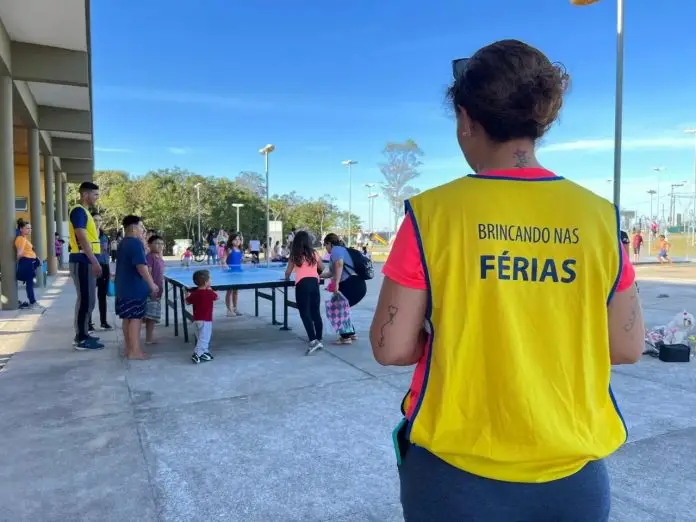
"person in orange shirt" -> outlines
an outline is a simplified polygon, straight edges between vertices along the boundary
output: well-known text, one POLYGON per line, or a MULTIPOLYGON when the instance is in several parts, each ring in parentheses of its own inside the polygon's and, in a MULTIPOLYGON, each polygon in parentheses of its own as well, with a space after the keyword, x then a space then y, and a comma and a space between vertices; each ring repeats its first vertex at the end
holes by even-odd
POLYGON ((20 218, 17 222, 18 234, 15 240, 15 246, 17 253, 17 280, 25 282, 28 303, 20 303, 20 308, 27 308, 36 309, 41 307, 36 301, 34 289, 34 279, 36 269, 40 264, 32 244, 28 239, 31 234, 32 228, 30 223, 20 218))

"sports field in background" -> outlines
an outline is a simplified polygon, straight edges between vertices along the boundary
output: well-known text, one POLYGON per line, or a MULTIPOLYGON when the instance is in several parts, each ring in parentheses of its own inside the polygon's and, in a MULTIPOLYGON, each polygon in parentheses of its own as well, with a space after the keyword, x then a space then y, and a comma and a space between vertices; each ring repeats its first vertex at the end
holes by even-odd
MULTIPOLYGON (((668 239, 671 245, 670 252, 671 257, 681 259, 696 260, 696 247, 692 243, 692 236, 690 233, 686 234, 674 234, 669 234, 668 239)), ((641 255, 641 259, 656 258, 658 252, 659 244, 659 240, 653 240, 650 245, 650 253, 648 250, 648 244, 647 238, 644 234, 644 246, 641 255)))

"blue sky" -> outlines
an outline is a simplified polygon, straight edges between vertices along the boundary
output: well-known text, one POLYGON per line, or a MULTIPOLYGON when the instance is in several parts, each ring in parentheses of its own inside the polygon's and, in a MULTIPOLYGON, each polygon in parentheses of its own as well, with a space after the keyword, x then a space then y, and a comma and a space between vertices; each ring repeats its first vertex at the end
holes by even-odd
MULTIPOLYGON (((456 145, 453 117, 448 116, 442 97, 451 76, 450 59, 469 55, 483 45, 502 38, 517 38, 531 43, 567 67, 573 81, 560 120, 541 144, 540 159, 545 166, 610 198, 613 161, 616 1, 606 0, 585 8, 572 7, 567 0, 459 2, 380 2, 361 0, 339 4, 323 2, 250 2, 171 0, 92 2, 93 63, 96 169, 123 169, 137 175, 158 168, 178 166, 206 175, 234 177, 239 171, 264 169, 257 149, 271 142, 278 147, 271 157, 271 193, 295 191, 313 197, 332 192, 341 207, 348 208, 348 174, 340 161, 351 158, 360 162, 353 169, 353 210, 367 220, 367 183, 382 181, 378 166, 384 142, 414 138, 425 152, 422 174, 414 184, 421 189, 430 188, 470 172, 456 145)), ((625 24, 624 129, 622 204, 648 214, 650 198, 646 190, 658 188, 654 167, 666 167, 659 182, 665 206, 671 183, 688 182, 680 191, 694 192, 694 141, 682 131, 696 125, 696 46, 691 44, 696 2, 674 0, 659 7, 654 2, 627 2, 625 24)), ((390 217, 385 202, 377 198, 375 225, 388 226, 390 217)))

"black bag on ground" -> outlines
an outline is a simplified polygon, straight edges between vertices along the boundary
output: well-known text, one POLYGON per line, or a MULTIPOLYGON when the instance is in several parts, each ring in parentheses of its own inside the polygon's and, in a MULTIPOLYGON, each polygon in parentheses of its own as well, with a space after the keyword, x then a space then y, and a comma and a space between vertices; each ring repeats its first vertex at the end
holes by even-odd
POLYGON ((356 275, 364 280, 369 280, 374 278, 374 269, 372 261, 361 253, 361 252, 353 248, 347 247, 346 249, 350 255, 352 264, 347 266, 356 275))
POLYGON ((658 341, 655 346, 659 352, 658 359, 664 362, 690 362, 690 347, 684 344, 666 344, 658 341))

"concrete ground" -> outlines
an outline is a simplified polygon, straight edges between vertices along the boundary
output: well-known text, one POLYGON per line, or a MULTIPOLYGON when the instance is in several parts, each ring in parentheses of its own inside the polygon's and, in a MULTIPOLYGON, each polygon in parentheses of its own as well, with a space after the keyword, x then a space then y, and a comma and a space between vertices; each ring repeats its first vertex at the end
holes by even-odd
MULTIPOLYGON (((349 347, 332 347, 305 358, 300 320, 292 313, 293 332, 282 332, 269 324, 269 305, 264 303, 262 318, 224 319, 222 306, 218 306, 212 345, 215 361, 195 366, 188 359, 192 348, 162 326, 156 330, 160 340, 148 362, 127 362, 118 356, 119 332, 100 333, 107 349, 96 353, 74 352, 71 347, 74 291, 66 277, 60 277, 41 295, 46 313, 0 312, 0 387, 0 437, 0 521, 16 522, 87 521, 202 521, 325 522, 400 521, 399 491, 390 434, 399 417, 399 403, 409 384, 411 369, 383 368, 373 361, 366 336, 381 280, 370 281, 368 297, 354 312, 361 340, 349 347)), ((630 430, 629 442, 609 459, 614 497, 612 521, 640 522, 696 521, 696 364, 666 364, 647 357, 639 365, 616 368, 612 385, 630 430)), ((650 325, 667 323, 676 312, 696 308, 696 266, 683 265, 672 267, 638 267, 646 316, 650 325)), ((253 309, 253 292, 241 292, 242 310, 249 315, 253 309)))

